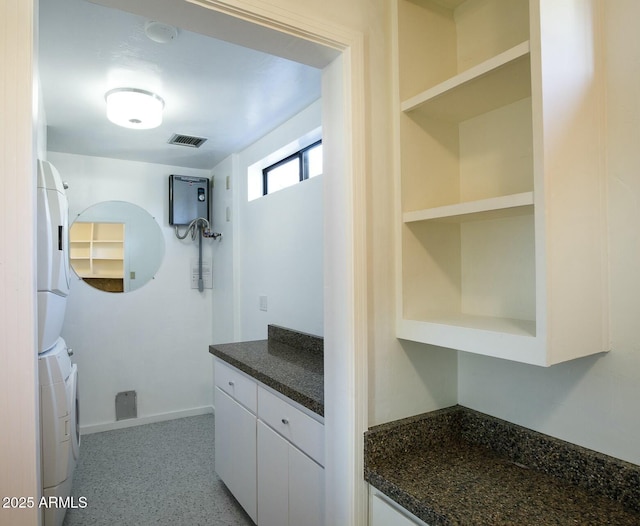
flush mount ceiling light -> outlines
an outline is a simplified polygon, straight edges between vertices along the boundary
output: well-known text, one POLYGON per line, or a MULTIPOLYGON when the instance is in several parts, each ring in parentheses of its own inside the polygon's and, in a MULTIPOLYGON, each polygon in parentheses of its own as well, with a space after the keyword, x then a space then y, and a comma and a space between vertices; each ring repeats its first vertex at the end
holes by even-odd
POLYGON ((117 88, 109 91, 105 94, 107 116, 109 120, 117 125, 133 129, 150 129, 159 126, 162 122, 162 114, 164 106, 164 100, 156 94, 148 91, 134 88, 117 88))

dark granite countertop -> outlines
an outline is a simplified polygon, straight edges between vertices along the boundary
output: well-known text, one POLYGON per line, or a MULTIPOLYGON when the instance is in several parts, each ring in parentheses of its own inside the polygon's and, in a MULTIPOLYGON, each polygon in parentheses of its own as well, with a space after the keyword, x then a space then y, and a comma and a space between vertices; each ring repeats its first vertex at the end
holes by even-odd
POLYGON ((268 326, 268 339, 255 341, 211 345, 209 349, 212 354, 319 415, 324 416, 323 338, 272 325, 268 326))
POLYGON ((640 467, 459 406, 449 408, 371 428, 365 435, 365 478, 370 484, 431 526, 476 525, 563 525, 595 526, 599 525, 640 526, 640 467))

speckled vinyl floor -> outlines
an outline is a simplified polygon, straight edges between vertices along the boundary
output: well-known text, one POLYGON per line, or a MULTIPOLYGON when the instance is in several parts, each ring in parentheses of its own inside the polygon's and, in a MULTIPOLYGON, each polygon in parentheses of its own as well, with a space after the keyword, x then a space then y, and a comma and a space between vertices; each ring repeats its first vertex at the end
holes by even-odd
POLYGON ((87 505, 84 509, 68 509, 64 526, 239 526, 252 526, 252 522, 228 491, 214 471, 214 415, 204 415, 83 436, 81 444, 79 463, 75 471, 72 492, 76 503, 80 503, 79 497, 85 497, 87 505))

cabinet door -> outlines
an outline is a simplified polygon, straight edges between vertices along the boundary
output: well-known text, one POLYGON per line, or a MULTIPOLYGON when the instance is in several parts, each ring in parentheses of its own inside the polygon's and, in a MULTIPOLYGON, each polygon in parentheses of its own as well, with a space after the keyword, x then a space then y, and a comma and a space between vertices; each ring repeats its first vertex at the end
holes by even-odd
POLYGON ((324 469, 294 446, 289 446, 289 526, 324 526, 324 469))
POLYGON ((256 469, 256 417, 218 388, 216 388, 215 457, 215 467, 216 471, 225 484, 254 522, 257 522, 256 469))
POLYGON ((233 422, 233 410, 232 401, 217 388, 215 389, 215 429, 214 433, 215 439, 215 471, 225 484, 229 487, 233 485, 232 481, 233 475, 231 452, 233 445, 233 433, 230 422, 233 422))
POLYGON ((288 458, 290 445, 285 439, 276 433, 262 422, 258 420, 257 429, 258 439, 257 443, 258 459, 258 525, 263 526, 285 526, 289 525, 288 518, 289 498, 288 494, 289 482, 289 475, 288 458))

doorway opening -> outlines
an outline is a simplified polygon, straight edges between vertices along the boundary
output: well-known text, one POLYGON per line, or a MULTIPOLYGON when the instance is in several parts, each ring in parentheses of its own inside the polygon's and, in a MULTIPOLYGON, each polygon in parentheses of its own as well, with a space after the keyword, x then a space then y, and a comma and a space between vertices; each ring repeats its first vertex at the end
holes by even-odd
POLYGON ((325 422, 327 437, 327 522, 335 524, 362 524, 366 514, 366 492, 362 474, 362 434, 366 427, 366 316, 365 225, 354 218, 365 215, 364 168, 365 159, 363 46, 361 36, 353 31, 337 28, 328 35, 326 27, 297 13, 289 13, 285 20, 281 12, 269 7, 248 6, 244 8, 218 1, 182 2, 143 0, 133 3, 122 0, 99 0, 99 4, 131 12, 185 29, 225 40, 318 67, 322 69, 323 131, 325 176, 324 186, 326 207, 324 225, 325 253, 325 318, 324 325, 325 353, 325 422))

